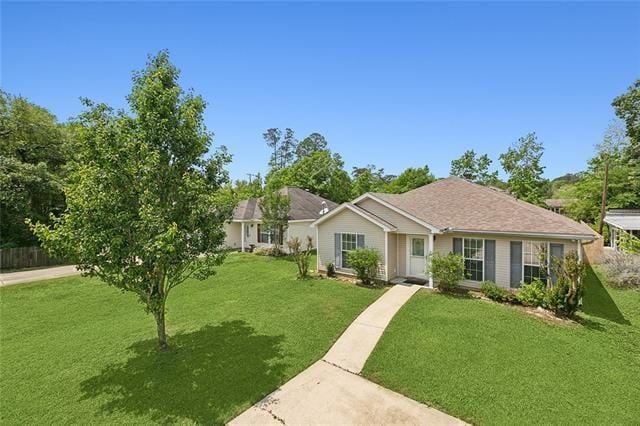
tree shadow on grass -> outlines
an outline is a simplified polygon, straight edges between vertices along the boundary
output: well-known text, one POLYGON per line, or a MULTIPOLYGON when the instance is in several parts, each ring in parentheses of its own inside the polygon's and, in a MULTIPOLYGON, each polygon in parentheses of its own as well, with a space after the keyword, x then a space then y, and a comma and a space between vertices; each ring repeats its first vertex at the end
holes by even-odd
POLYGON ((585 292, 583 300, 582 311, 589 315, 615 322, 619 324, 629 325, 630 323, 618 308, 615 302, 611 297, 598 276, 589 266, 585 278, 585 292))
POLYGON ((187 420, 198 423, 217 424, 226 422, 243 408, 259 400, 282 383, 287 365, 282 362, 283 354, 281 346, 284 336, 259 335, 243 321, 230 321, 214 326, 208 325, 195 332, 179 334, 169 339, 173 350, 163 353, 157 353, 155 339, 138 342, 130 347, 133 356, 124 362, 107 366, 100 374, 81 383, 82 399, 93 399, 108 400, 100 407, 103 414, 119 413, 123 412, 137 416, 147 416, 159 423, 183 423, 187 420))

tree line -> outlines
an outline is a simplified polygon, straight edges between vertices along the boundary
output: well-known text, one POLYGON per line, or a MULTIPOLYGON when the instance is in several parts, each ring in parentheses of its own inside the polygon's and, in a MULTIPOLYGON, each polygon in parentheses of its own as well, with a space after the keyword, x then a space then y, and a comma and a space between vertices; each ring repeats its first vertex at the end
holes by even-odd
MULTIPOLYGON (((227 166, 232 158, 223 146, 213 147, 213 134, 207 130, 204 120, 205 100, 190 91, 184 91, 179 84, 179 71, 170 61, 168 51, 149 57, 145 68, 133 74, 131 92, 127 97, 129 112, 83 99, 83 112, 67 123, 59 123, 51 113, 23 98, 0 93, 0 205, 3 246, 39 242, 51 255, 71 260, 85 275, 99 277, 101 282, 133 294, 155 320, 159 350, 169 350, 165 321, 166 301, 173 289, 190 278, 204 279, 213 275, 226 256, 224 224, 228 221, 240 191, 252 187, 261 192, 284 185, 297 185, 338 201, 344 201, 365 190, 405 191, 435 179, 427 167, 406 170, 398 176, 388 177, 383 170, 371 165, 346 172, 340 155, 329 150, 325 140, 315 133, 298 144, 292 131, 266 131, 265 138, 274 151, 265 183, 230 184, 227 166)), ((621 205, 637 204, 639 145, 638 101, 640 84, 636 83, 630 91, 615 100, 613 106, 626 127, 622 138, 610 138, 599 148, 587 171, 573 184, 584 189, 596 182, 604 163, 610 172, 611 196, 621 205)), ((542 146, 533 133, 519 140, 499 158, 509 177, 503 184, 518 197, 530 196, 535 203, 542 184, 542 146)), ((483 184, 496 184, 497 178, 486 156, 468 152, 452 163, 452 171, 483 184)), ((274 207, 287 203, 275 200, 274 207)))
MULTIPOLYGON (((506 180, 500 179, 498 168, 489 156, 471 149, 451 161, 450 174, 481 184, 506 190, 519 199, 542 206, 546 198, 563 198, 567 200, 566 213, 574 219, 597 225, 600 221, 604 180, 607 174, 606 208, 631 208, 640 206, 640 156, 639 141, 640 79, 623 94, 613 100, 612 105, 618 120, 613 122, 605 132, 602 143, 597 145, 593 157, 588 161, 586 170, 550 180, 545 178, 543 160, 544 146, 535 133, 530 133, 516 140, 497 160, 506 180)), ((63 186, 68 174, 67 162, 72 153, 70 147, 79 127, 77 120, 61 123, 46 109, 22 97, 0 92, 0 187, 0 248, 35 245, 38 241, 25 223, 26 218, 50 224, 50 215, 59 216, 66 208, 63 186)), ((340 203, 351 200, 367 192, 402 193, 437 180, 428 165, 407 168, 398 175, 386 173, 384 168, 371 164, 353 167, 348 171, 340 154, 331 150, 328 141, 321 133, 315 132, 299 140, 292 129, 269 128, 261 135, 271 152, 267 162, 268 172, 264 177, 257 173, 253 178, 224 183, 223 192, 233 201, 260 196, 284 186, 296 186, 340 203)))

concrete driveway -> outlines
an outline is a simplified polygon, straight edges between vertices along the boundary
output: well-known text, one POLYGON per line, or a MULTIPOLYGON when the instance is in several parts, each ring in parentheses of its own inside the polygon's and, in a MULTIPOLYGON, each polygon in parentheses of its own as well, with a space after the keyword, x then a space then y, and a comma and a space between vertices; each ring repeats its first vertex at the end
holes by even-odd
POLYGON ((76 268, 75 265, 66 265, 68 266, 63 266, 30 270, 3 274, 0 274, 0 287, 29 282, 74 275, 81 274, 76 268))
POLYGON ((366 361, 389 322, 402 305, 421 287, 415 286, 396 285, 371 305, 352 323, 324 357, 261 401, 231 421, 230 425, 250 425, 287 424, 306 425, 349 424, 398 425, 402 424, 461 425, 465 423, 453 417, 369 381, 359 375, 366 361))

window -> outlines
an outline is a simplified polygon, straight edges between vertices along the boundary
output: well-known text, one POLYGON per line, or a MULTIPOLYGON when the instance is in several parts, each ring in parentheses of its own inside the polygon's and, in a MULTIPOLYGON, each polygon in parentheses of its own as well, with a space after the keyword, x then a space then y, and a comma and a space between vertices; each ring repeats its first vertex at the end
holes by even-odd
POLYGON ((483 281, 484 269, 483 265, 484 259, 484 240, 480 239, 473 239, 465 238, 463 241, 463 252, 465 271, 465 275, 467 279, 475 281, 483 281))
POLYGON ((246 223, 244 226, 245 230, 245 237, 248 238, 250 237, 250 225, 249 227, 246 223))
POLYGON ((546 268, 541 266, 540 255, 545 243, 533 241, 523 241, 523 282, 526 284, 530 283, 536 278, 544 280, 546 276, 546 268))
POLYGON ((258 228, 258 243, 266 243, 271 244, 274 239, 275 233, 274 231, 266 229, 266 231, 259 223, 258 228))
POLYGON ((347 233, 341 233, 341 248, 342 268, 349 268, 348 257, 348 252, 357 249, 357 234, 347 233))
POLYGON ((425 253, 424 248, 425 248, 424 239, 422 238, 413 238, 412 240, 411 255, 414 256, 424 257, 425 253))

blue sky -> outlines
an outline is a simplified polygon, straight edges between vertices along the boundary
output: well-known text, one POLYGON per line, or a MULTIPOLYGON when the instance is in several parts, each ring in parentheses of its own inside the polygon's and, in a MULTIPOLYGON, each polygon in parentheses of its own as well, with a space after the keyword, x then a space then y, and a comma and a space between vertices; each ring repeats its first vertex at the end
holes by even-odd
POLYGON ((450 161, 471 148, 490 155, 496 166, 499 154, 520 136, 535 130, 547 149, 543 158, 548 178, 582 169, 614 115, 609 103, 640 76, 640 3, 364 3, 265 3, 163 3, 141 2, 42 3, 1 2, 1 87, 10 93, 23 95, 48 108, 62 120, 79 113, 81 96, 124 108, 132 70, 143 68, 147 54, 166 48, 182 72, 182 85, 192 88, 210 103, 205 116, 209 129, 216 133, 215 144, 225 144, 235 157, 230 169, 233 178, 246 178, 246 173, 265 172, 269 152, 261 136, 267 127, 293 127, 299 139, 316 130, 326 136, 332 149, 342 154, 347 167, 372 163, 394 174, 409 166, 428 165, 437 176, 448 176, 450 161))

